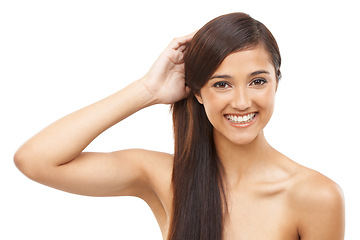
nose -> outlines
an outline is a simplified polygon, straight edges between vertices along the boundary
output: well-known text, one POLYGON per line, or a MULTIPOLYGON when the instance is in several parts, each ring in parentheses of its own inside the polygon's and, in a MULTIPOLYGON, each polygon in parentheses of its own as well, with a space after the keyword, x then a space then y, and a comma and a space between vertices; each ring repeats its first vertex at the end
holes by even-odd
POLYGON ((252 102, 249 93, 245 90, 247 89, 240 88, 235 90, 234 93, 231 104, 233 108, 238 110, 241 111, 245 110, 251 107, 252 102))

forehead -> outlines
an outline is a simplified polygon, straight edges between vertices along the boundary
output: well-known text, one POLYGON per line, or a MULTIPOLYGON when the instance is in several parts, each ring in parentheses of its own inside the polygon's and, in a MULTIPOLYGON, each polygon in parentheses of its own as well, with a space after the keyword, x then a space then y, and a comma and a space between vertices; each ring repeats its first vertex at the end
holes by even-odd
POLYGON ((267 70, 271 74, 275 74, 275 70, 268 53, 262 45, 259 45, 253 48, 235 52, 227 56, 216 70, 214 74, 232 74, 230 75, 237 74, 249 74, 249 72, 254 72, 260 70, 267 70))

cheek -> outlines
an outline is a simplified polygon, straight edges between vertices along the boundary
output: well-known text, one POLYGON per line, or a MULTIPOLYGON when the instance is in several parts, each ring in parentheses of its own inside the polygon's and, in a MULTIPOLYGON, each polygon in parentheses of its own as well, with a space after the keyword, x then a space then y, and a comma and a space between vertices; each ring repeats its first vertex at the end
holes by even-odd
POLYGON ((227 105, 228 100, 227 99, 225 96, 219 97, 218 95, 212 94, 208 94, 204 100, 203 98, 204 103, 203 104, 206 113, 210 122, 217 121, 215 120, 219 117, 222 117, 222 114, 224 110, 227 105))
POLYGON ((262 95, 258 97, 258 105, 262 110, 266 112, 266 115, 270 115, 271 116, 273 112, 274 108, 275 100, 275 92, 273 91, 267 91, 262 94, 262 95))
POLYGON ((205 111, 209 119, 213 118, 216 114, 217 113, 220 111, 220 107, 219 102, 213 99, 205 101, 204 102, 203 106, 204 104, 205 111))

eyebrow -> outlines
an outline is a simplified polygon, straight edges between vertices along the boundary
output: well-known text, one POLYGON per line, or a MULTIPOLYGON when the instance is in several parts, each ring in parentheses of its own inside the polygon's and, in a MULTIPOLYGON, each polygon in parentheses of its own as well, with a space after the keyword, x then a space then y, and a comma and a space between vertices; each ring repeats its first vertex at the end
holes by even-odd
POLYGON ((270 72, 265 70, 259 70, 254 72, 250 74, 249 75, 249 76, 253 76, 261 74, 270 74, 270 72))
MULTIPOLYGON (((252 76, 255 76, 261 74, 270 74, 270 72, 265 70, 260 70, 253 72, 249 74, 250 78, 252 76)), ((215 75, 210 78, 210 80, 212 79, 219 78, 224 79, 228 79, 232 78, 232 76, 225 74, 221 74, 219 75, 215 75)))
POLYGON ((229 75, 215 75, 211 77, 210 80, 212 79, 219 78, 224 79, 228 79, 232 77, 229 75))

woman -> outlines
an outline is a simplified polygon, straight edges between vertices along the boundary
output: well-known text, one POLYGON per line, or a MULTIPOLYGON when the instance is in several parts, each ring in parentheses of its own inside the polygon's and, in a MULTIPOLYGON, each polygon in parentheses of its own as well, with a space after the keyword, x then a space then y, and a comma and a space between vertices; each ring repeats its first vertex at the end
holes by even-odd
POLYGON ((344 238, 344 205, 341 189, 332 181, 321 174, 297 164, 271 147, 264 137, 263 131, 273 112, 275 95, 280 77, 281 58, 275 39, 264 25, 244 13, 234 13, 219 17, 209 22, 195 34, 175 39, 160 56, 146 75, 113 95, 60 119, 33 137, 18 150, 14 157, 16 165, 29 178, 52 187, 73 193, 92 196, 136 196, 142 198, 151 208, 159 224, 164 239, 175 240, 267 239, 338 240, 344 238), (82 152, 99 134, 139 110, 155 104, 172 104, 175 141, 175 155, 138 149, 125 150, 109 153, 90 153, 82 152))

